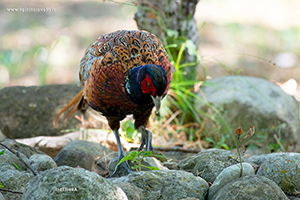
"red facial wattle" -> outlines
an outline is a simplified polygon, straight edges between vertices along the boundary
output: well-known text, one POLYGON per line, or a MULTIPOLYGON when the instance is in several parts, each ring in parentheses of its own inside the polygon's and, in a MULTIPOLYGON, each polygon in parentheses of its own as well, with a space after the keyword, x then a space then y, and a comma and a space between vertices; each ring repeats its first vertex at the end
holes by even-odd
POLYGON ((149 74, 147 74, 145 79, 141 82, 141 88, 143 93, 148 94, 146 93, 152 92, 152 96, 154 97, 156 93, 156 89, 152 81, 152 79, 147 75, 149 74))

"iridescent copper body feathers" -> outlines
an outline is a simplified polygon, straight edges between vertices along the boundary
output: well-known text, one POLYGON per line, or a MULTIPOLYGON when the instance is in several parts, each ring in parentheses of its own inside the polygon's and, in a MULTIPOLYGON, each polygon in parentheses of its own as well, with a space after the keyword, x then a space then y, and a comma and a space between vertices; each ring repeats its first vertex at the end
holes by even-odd
POLYGON ((172 79, 171 66, 168 57, 161 43, 156 36, 144 31, 127 31, 123 30, 108 34, 101 37, 89 46, 83 58, 80 63, 80 74, 79 72, 80 81, 84 88, 84 95, 90 106, 108 116, 116 112, 123 115, 132 114, 138 106, 131 100, 126 92, 125 85, 125 79, 131 69, 135 67, 147 64, 156 64, 162 66, 165 71, 168 78, 168 86, 172 79))
MULTIPOLYGON (((100 37, 88 47, 80 63, 80 69, 79 74, 80 82, 83 87, 81 98, 79 93, 55 119, 56 123, 60 114, 71 107, 69 104, 73 105, 72 114, 74 114, 74 109, 81 109, 83 105, 87 104, 94 109, 100 112, 107 118, 109 125, 118 137, 117 131, 119 128, 119 122, 129 114, 133 114, 136 128, 146 127, 151 111, 155 104, 158 110, 160 106, 160 101, 167 93, 172 77, 172 70, 169 58, 159 39, 150 32, 133 30, 132 31, 124 30, 120 30, 100 37)), ((152 148, 148 141, 144 141, 148 146, 148 150, 152 148)), ((143 134, 143 140, 148 140, 144 138, 145 131, 143 134)))

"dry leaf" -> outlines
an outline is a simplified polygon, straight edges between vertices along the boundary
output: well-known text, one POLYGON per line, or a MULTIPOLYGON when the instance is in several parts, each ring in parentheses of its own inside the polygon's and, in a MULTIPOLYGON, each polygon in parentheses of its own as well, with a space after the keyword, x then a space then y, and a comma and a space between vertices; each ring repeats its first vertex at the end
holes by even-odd
POLYGON ((241 136, 243 132, 241 127, 239 127, 239 128, 235 130, 236 137, 239 142, 240 136, 241 136))
POLYGON ((244 141, 250 137, 255 133, 255 127, 253 124, 247 132, 247 135, 245 136, 241 139, 240 143, 244 141))

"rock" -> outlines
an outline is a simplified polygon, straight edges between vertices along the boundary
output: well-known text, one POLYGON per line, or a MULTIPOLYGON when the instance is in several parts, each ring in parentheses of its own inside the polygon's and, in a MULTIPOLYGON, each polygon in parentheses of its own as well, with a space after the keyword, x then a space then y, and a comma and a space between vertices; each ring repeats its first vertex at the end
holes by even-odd
MULTIPOLYGON (((31 155, 36 154, 45 154, 45 153, 35 148, 25 144, 23 144, 11 139, 6 139, 0 142, 5 145, 11 149, 18 151, 25 155, 28 159, 31 155)), ((0 145, 0 150, 3 149, 5 149, 6 148, 0 145)))
POLYGON ((268 199, 277 200, 288 200, 287 196, 284 193, 274 182, 267 178, 262 176, 258 176, 254 175, 255 176, 246 176, 235 180, 230 182, 219 190, 212 198, 212 200, 222 200, 226 199, 235 200, 242 200, 246 199, 257 200, 264 200, 268 199))
POLYGON ((179 199, 182 200, 200 200, 198 198, 190 197, 186 197, 188 198, 179 199))
POLYGON ((42 172, 37 176, 36 176, 26 185, 22 199, 26 200, 37 199, 96 199, 119 200, 126 200, 128 199, 122 189, 117 186, 104 178, 93 172, 88 171, 82 168, 74 168, 66 166, 62 166, 54 168, 42 172))
MULTIPOLYGON (((81 127, 81 122, 74 118, 70 119, 64 123, 59 123, 58 128, 54 128, 52 121, 59 112, 81 89, 75 85, 45 85, 43 86, 33 86, 29 87, 21 86, 7 87, 0 90, 0 128, 3 134, 10 138, 28 138, 36 136, 55 136, 64 134, 60 130, 71 128, 81 127)), ((91 117, 88 112, 85 118, 86 124, 91 125, 88 127, 106 128, 107 126, 103 123, 91 117)))
POLYGON ((56 161, 57 166, 61 166, 65 165, 73 167, 80 167, 91 171, 93 168, 95 161, 93 157, 89 154, 85 152, 82 152, 70 150, 63 150, 59 152, 59 153, 54 159, 55 163, 56 161))
POLYGON ((208 182, 214 182, 215 179, 225 168, 235 164, 238 163, 238 159, 237 155, 234 154, 229 151, 225 150, 217 149, 208 149, 210 150, 205 150, 193 156, 187 158, 179 162, 178 166, 182 169, 185 170, 191 170, 195 175, 199 175, 203 178, 208 182))
POLYGON ((86 141, 82 140, 74 140, 66 145, 63 149, 64 150, 70 150, 80 152, 84 152, 91 155, 94 159, 96 159, 103 156, 113 152, 112 150, 99 143, 86 141))
MULTIPOLYGON (((1 141, 7 138, 2 132, 0 128, 0 141, 1 141)), ((0 193, 0 194, 2 194, 0 193)), ((0 197, 1 197, 1 196, 0 197)), ((0 198, 1 199, 1 198, 0 198)))
MULTIPOLYGON (((6 149, 3 155, 0 156, 0 163, 4 163, 6 165, 10 165, 17 169, 15 166, 16 165, 22 170, 27 170, 27 169, 26 165, 22 162, 20 160, 17 156, 8 150, 6 149)), ((28 159, 23 153, 19 152, 18 152, 20 156, 25 163, 28 163, 28 159)), ((3 165, 0 165, 0 169, 2 166, 3 165)), ((0 150, 1 152, 3 149, 0 150)))
POLYGON ((163 162, 163 165, 167 168, 173 170, 179 170, 178 163, 179 162, 163 162))
POLYGON ((129 183, 125 183, 119 182, 121 183, 114 183, 124 191, 126 195, 129 200, 141 200, 145 199, 143 197, 143 193, 141 188, 139 188, 136 186, 129 183))
POLYGON ((297 193, 297 191, 300 191, 300 155, 299 153, 295 153, 289 154, 290 153, 285 153, 283 154, 279 154, 278 156, 267 159, 260 167, 257 172, 257 175, 265 176, 273 181, 286 193, 291 195, 297 193))
MULTIPOLYGON (((118 152, 112 152, 114 153, 110 153, 100 158, 96 161, 96 165, 93 171, 94 171, 98 174, 104 177, 108 177, 109 175, 109 168, 108 170, 109 163, 110 161, 118 156, 118 152)), ((117 162, 117 161, 118 160, 114 161, 117 162)))
MULTIPOLYGON (((255 149, 248 149, 244 152, 243 153, 243 158, 246 158, 244 159, 249 158, 255 156, 264 155, 266 153, 263 149, 259 148, 255 149)), ((238 149, 234 148, 230 150, 232 152, 238 155, 237 150, 238 149)))
MULTIPOLYGON (((256 130, 263 130, 264 134, 269 135, 268 142, 273 143, 277 143, 272 135, 276 134, 279 138, 283 139, 285 144, 298 143, 300 142, 300 137, 298 136, 300 124, 299 123, 299 104, 295 99, 295 98, 287 94, 278 86, 264 79, 244 76, 227 76, 208 80, 206 82, 206 86, 201 87, 198 96, 204 99, 205 102, 199 100, 195 102, 196 108, 203 111, 215 113, 214 111, 209 109, 206 104, 207 103, 211 104, 216 107, 222 112, 223 117, 230 127, 232 132, 240 126, 246 130, 248 130, 254 124, 256 130)), ((205 127, 209 132, 209 128, 215 125, 208 120, 205 127)), ((226 132, 228 129, 225 130, 226 126, 222 125, 222 131, 226 132)))
MULTIPOLYGON (((20 171, 14 168, 13 166, 9 165, 5 165, 0 168, 0 181, 3 185, 3 189, 13 190, 14 191, 23 192, 26 185, 34 175, 30 172, 26 171, 20 171)), ((18 200, 22 198, 22 195, 20 194, 13 193, 1 191, 3 196, 7 200, 18 200)))
MULTIPOLYGON (((1 192, 0 193, 0 200, 5 200, 1 192)), ((21 196, 20 194, 19 196, 21 196)), ((17 199, 16 197, 15 199, 17 199)))
POLYGON ((259 166, 263 163, 268 160, 273 159, 280 157, 295 156, 299 156, 300 154, 298 153, 271 153, 269 154, 260 155, 256 156, 252 156, 246 159, 247 162, 252 163, 253 163, 259 166))
POLYGON ((197 177, 190 173, 184 171, 170 170, 158 170, 154 171, 142 171, 128 174, 129 175, 118 178, 111 179, 113 183, 129 183, 134 185, 142 189, 143 195, 143 199, 146 200, 160 199, 164 200, 176 199, 180 199, 188 197, 194 197, 199 199, 204 200, 208 191, 208 184, 203 178, 197 177))
MULTIPOLYGON (((186 159, 184 158, 190 157, 200 152, 201 151, 197 152, 185 152, 180 150, 174 151, 170 150, 172 151, 164 151, 164 148, 162 148, 162 151, 158 150, 158 154, 160 152, 162 155, 168 158, 168 160, 170 160, 174 162, 178 162, 177 163, 181 160, 186 159)), ((155 153, 157 152, 156 149, 158 148, 155 148, 155 153)), ((160 140, 162 140, 158 138, 158 143, 159 141, 160 140)), ((176 146, 175 148, 177 148, 176 146)))
POLYGON ((29 158, 28 163, 33 170, 37 172, 44 171, 52 168, 57 167, 57 165, 53 159, 50 156, 41 154, 34 154, 29 158))
MULTIPOLYGON (((163 166, 161 162, 155 158, 153 157, 145 157, 142 162, 141 164, 146 166, 150 166, 158 168, 161 170, 163 169, 168 170, 168 168, 163 166)), ((149 170, 147 169, 149 168, 145 168, 145 171, 149 170)))
MULTIPOLYGON (((240 173, 241 171, 240 164, 235 164, 224 169, 216 178, 214 182, 210 188, 209 187, 209 192, 208 199, 210 200, 218 191, 220 189, 230 182, 236 179, 240 178, 240 173)), ((248 163, 242 163, 243 167, 243 170, 242 177, 247 176, 255 175, 255 172, 253 167, 248 163)))
POLYGON ((85 168, 85 169, 94 171, 95 165, 95 160, 100 157, 102 157, 114 151, 106 147, 99 143, 94 142, 90 142, 82 140, 74 140, 66 145, 58 154, 54 159, 58 166, 66 165, 68 166, 85 168))

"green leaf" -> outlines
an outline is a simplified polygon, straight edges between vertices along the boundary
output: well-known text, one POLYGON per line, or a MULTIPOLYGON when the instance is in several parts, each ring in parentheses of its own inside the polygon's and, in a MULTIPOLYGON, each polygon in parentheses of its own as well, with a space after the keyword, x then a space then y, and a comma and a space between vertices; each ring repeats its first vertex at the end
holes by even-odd
POLYGON ((213 138, 209 137, 205 138, 207 142, 209 142, 215 144, 215 142, 213 138))
POLYGON ((186 48, 188 49, 188 53, 191 55, 194 55, 195 54, 197 49, 195 44, 190 40, 186 40, 186 48))
POLYGON ((137 151, 133 151, 131 152, 127 155, 122 158, 116 166, 116 167, 121 164, 121 163, 125 161, 130 160, 133 162, 136 160, 136 157, 138 153, 137 151))
POLYGON ((154 154, 151 156, 155 157, 164 158, 166 156, 162 155, 156 155, 154 154))
POLYGON ((157 167, 149 166, 142 166, 145 167, 151 170, 161 170, 157 167))
POLYGON ((131 137, 132 136, 135 130, 134 128, 130 127, 129 126, 126 130, 126 132, 130 133, 131 137))
POLYGON ((0 156, 3 155, 6 149, 5 149, 0 152, 0 156))
POLYGON ((0 189, 3 188, 3 185, 0 181, 0 189))
POLYGON ((222 144, 221 147, 226 148, 224 149, 229 150, 230 149, 228 145, 226 144, 222 144))
POLYGON ((13 163, 16 168, 20 171, 22 170, 14 163, 13 163))
POLYGON ((178 38, 179 33, 177 33, 179 32, 171 29, 167 29, 166 32, 168 37, 172 38, 176 38, 174 39, 178 38))
POLYGON ((137 151, 132 151, 126 156, 124 157, 129 157, 127 158, 133 162, 135 160, 138 153, 137 151))
POLYGON ((145 153, 142 157, 142 159, 145 157, 153 156, 154 155, 150 152, 145 153))
POLYGON ((169 45, 165 45, 164 48, 175 48, 179 45, 175 44, 171 44, 169 45))
POLYGON ((138 156, 139 156, 144 153, 144 154, 149 152, 146 151, 144 150, 139 152, 138 151, 138 156))
POLYGON ((140 167, 137 165, 132 166, 134 167, 130 167, 134 170, 135 170, 140 167))

